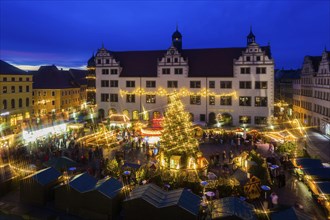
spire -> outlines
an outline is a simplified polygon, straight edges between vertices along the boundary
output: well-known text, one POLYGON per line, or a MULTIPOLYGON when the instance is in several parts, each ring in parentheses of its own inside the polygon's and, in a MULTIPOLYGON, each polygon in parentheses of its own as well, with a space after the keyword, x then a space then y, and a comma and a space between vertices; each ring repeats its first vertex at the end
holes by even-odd
POLYGON ((255 36, 252 31, 252 24, 250 27, 250 32, 247 37, 247 45, 252 44, 250 43, 255 43, 255 36))
POLYGON ((178 31, 178 23, 176 23, 176 31, 178 31))

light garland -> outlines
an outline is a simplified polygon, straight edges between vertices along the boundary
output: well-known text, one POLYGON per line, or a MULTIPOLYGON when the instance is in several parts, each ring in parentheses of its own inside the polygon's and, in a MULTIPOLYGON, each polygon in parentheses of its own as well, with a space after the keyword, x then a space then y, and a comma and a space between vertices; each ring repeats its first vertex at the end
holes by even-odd
POLYGON ((128 94, 133 94, 141 96, 142 95, 150 95, 167 96, 171 95, 175 93, 180 97, 195 96, 199 96, 203 97, 212 96, 218 97, 225 96, 231 96, 235 99, 237 99, 237 92, 235 91, 228 93, 216 93, 204 88, 199 91, 195 92, 193 92, 188 89, 183 87, 183 88, 176 90, 172 91, 168 91, 165 89, 161 87, 160 87, 155 91, 147 91, 143 88, 136 88, 136 89, 132 91, 122 90, 119 91, 121 97, 128 94))

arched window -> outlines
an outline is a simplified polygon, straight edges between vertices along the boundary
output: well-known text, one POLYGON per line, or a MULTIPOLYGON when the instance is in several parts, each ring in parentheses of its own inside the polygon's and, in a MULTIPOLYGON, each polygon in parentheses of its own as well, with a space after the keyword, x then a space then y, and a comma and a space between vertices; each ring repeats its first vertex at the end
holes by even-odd
POLYGON ((29 102, 29 98, 26 98, 26 107, 29 107, 30 103, 29 102))
POLYGON ((136 109, 135 111, 133 111, 132 115, 132 119, 135 120, 139 120, 139 113, 136 109))
POLYGON ((153 119, 157 119, 162 117, 161 116, 160 112, 156 111, 154 111, 153 114, 153 119))
POLYGON ((7 100, 5 100, 7 99, 3 100, 3 108, 6 109, 7 109, 8 105, 7 107, 7 100))
POLYGON ((148 111, 144 111, 143 114, 143 120, 148 121, 149 119, 149 112, 148 111))
POLYGON ((11 102, 11 108, 14 109, 15 107, 15 99, 12 99, 11 102))
POLYGON ((129 115, 129 111, 127 110, 123 110, 123 114, 130 118, 129 115))
POLYGON ((19 108, 22 108, 23 102, 21 98, 19 100, 19 108))

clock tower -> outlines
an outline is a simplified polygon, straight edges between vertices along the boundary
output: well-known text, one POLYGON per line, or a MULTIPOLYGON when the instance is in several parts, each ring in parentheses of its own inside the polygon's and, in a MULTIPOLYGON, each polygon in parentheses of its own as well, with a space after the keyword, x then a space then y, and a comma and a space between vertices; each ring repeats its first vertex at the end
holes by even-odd
POLYGON ((177 25, 176 30, 172 35, 172 44, 180 53, 182 49, 182 36, 180 32, 178 31, 178 27, 177 25))

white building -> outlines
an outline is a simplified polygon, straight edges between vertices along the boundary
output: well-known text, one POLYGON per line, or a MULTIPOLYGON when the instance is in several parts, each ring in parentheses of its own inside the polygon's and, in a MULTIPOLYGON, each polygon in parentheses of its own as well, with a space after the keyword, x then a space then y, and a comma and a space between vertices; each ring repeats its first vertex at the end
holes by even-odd
POLYGON ((247 47, 196 49, 182 49, 182 35, 177 29, 172 36, 172 45, 166 50, 114 52, 101 47, 95 56, 96 92, 96 100, 97 108, 100 114, 106 116, 112 113, 123 113, 133 120, 149 120, 162 117, 168 102, 167 96, 173 92, 179 93, 188 110, 191 114, 193 122, 201 124, 231 124, 236 126, 243 125, 267 125, 273 115, 274 93, 274 63, 270 51, 270 46, 259 46, 255 41, 252 29, 247 37, 247 47))
POLYGON ((301 120, 305 125, 315 127, 323 133, 330 136, 330 51, 323 50, 322 56, 305 56, 301 73, 300 79, 294 81, 294 85, 293 108, 295 116, 301 120))

